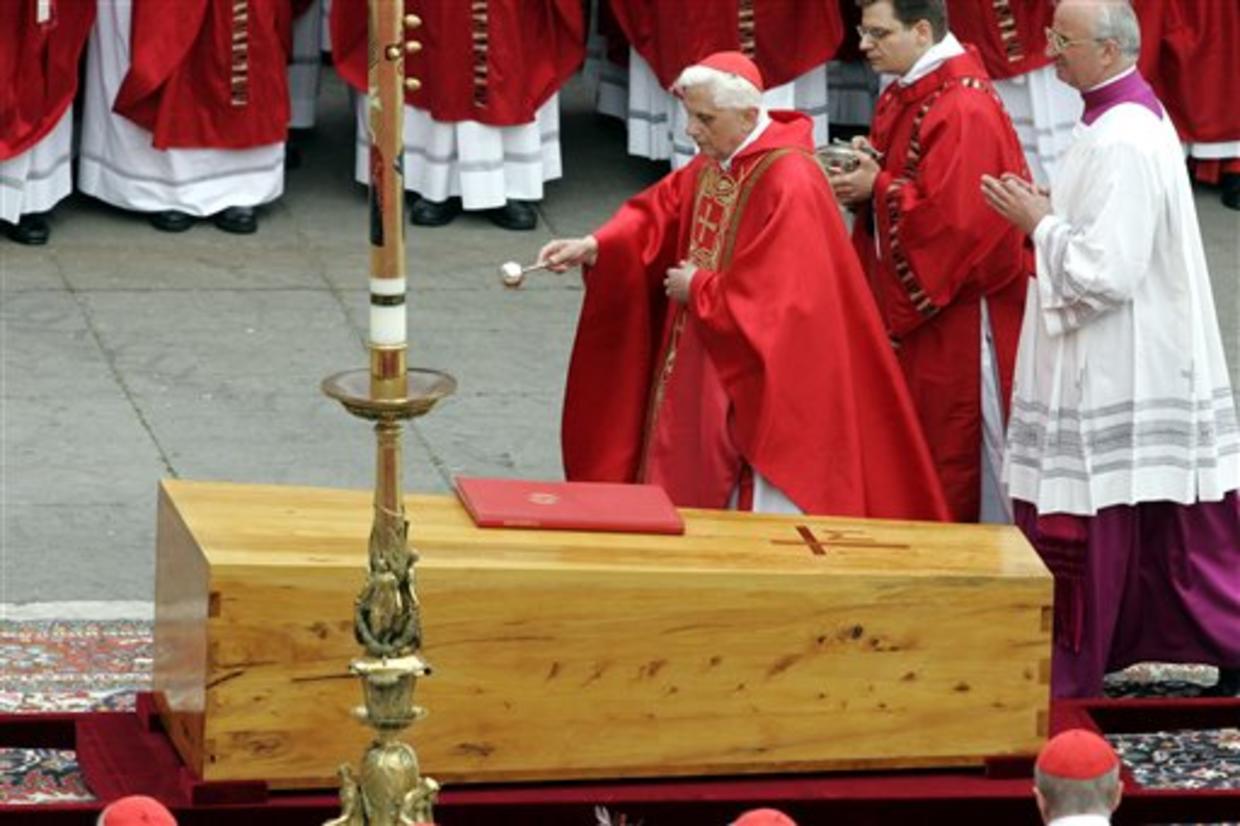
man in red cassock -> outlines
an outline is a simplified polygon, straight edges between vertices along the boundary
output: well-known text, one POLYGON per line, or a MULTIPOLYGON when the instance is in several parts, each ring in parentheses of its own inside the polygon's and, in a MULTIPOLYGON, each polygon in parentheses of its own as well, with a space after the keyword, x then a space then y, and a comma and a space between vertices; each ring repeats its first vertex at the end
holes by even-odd
POLYGON ((738 52, 721 52, 685 70, 674 85, 688 112, 689 133, 701 151, 692 162, 632 199, 592 236, 552 241, 540 250, 539 260, 555 270, 585 264, 586 295, 568 375, 562 437, 568 479, 656 483, 680 506, 876 517, 940 519, 946 516, 944 500, 913 410, 824 174, 812 155, 809 118, 796 112, 768 112, 760 106, 762 78, 755 64, 738 52))
POLYGON ((1003 429, 1027 283, 1034 266, 1031 250, 1021 233, 992 214, 980 192, 981 175, 1010 173, 1029 179, 1020 141, 975 52, 965 50, 948 29, 944 0, 871 0, 863 3, 862 48, 875 70, 898 76, 879 99, 869 140, 857 138, 859 168, 832 178, 837 197, 857 210, 854 239, 898 354, 955 521, 1010 521, 1009 507, 998 485, 1003 445, 1003 429))
MULTIPOLYGON (((406 58, 406 76, 421 79, 422 87, 405 95, 405 187, 420 196, 410 207, 411 223, 434 227, 448 223, 462 211, 483 211, 496 225, 509 230, 533 230, 538 219, 531 203, 542 200, 544 182, 561 177, 558 91, 583 61, 585 50, 585 21, 581 0, 405 0, 405 11, 418 15, 423 24, 408 34, 423 46, 406 58)), ((367 87, 366 0, 334 0, 331 11, 331 38, 335 65, 346 81, 357 91, 358 148, 355 160, 355 179, 361 184, 369 180, 365 94, 367 87)))
POLYGON ((952 32, 963 44, 976 46, 981 61, 1013 122, 1035 182, 1048 186, 1059 158, 1071 145, 1076 125, 1081 116, 1082 104, 1075 90, 1058 80, 1046 49, 1046 29, 1052 22, 1054 3, 1037 0, 947 0, 952 32))
POLYGON ((736 49, 755 61, 765 79, 764 104, 771 108, 798 109, 813 119, 815 145, 827 143, 827 66, 844 37, 838 0, 714 0, 708 4, 695 0, 610 0, 610 11, 631 48, 628 78, 628 146, 630 154, 657 160, 671 159, 673 169, 685 165, 693 156, 693 143, 684 132, 683 110, 667 91, 682 70, 712 52, 736 49))
POLYGON ((210 216, 220 229, 235 233, 253 233, 258 225, 254 207, 278 198, 283 190, 284 145, 289 121, 289 97, 286 69, 291 44, 292 0, 101 0, 87 64, 86 98, 79 185, 82 191, 121 208, 146 213, 157 229, 174 233, 189 229, 197 218, 210 216))
POLYGON ((0 221, 8 238, 24 245, 46 244, 51 234, 46 214, 71 191, 72 105, 78 85, 78 64, 94 18, 94 0, 6 0, 0 3, 0 88, 5 90, 0 113, 0 221))
POLYGON ((1133 0, 1142 31, 1141 73, 1150 81, 1168 111, 1194 163, 1196 179, 1221 185, 1223 205, 1240 211, 1240 89, 1240 3, 1216 0, 1133 0))

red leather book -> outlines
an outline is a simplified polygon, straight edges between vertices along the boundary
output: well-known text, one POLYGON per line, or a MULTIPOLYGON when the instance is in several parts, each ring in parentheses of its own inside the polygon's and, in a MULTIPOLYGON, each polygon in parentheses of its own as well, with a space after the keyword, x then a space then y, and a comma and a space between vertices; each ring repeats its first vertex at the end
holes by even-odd
POLYGON ((527 528, 587 531, 681 534, 685 531, 683 521, 664 490, 657 485, 580 482, 560 482, 471 477, 457 477, 455 483, 460 500, 479 527, 527 528))

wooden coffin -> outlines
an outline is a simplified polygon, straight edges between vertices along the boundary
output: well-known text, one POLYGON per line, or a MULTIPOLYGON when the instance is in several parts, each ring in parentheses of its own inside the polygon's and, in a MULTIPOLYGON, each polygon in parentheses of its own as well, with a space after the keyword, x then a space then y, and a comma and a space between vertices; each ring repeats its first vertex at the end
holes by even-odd
MULTIPOLYGON (((454 497, 410 496, 411 542, 422 555, 417 577, 432 677, 418 682, 417 699, 431 715, 407 731, 426 771, 444 783, 981 764, 986 756, 1034 752, 1046 730, 1053 581, 1015 528, 685 511, 685 536, 477 529, 454 497)), ((155 690, 166 727, 188 765, 207 781, 266 779, 275 789, 332 786, 338 763, 358 761, 370 735, 351 715, 361 690, 347 666, 361 652, 353 638, 352 607, 364 578, 371 513, 369 492, 165 480, 159 494, 155 690)))

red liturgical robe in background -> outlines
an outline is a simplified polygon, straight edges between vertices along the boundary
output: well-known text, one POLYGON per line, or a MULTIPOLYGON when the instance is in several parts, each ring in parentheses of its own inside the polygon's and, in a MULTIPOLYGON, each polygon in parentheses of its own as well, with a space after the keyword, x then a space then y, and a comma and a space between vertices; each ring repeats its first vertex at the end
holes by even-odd
POLYGON ((78 64, 95 16, 96 0, 55 0, 48 8, 50 16, 40 23, 37 0, 0 0, 0 86, 3 96, 0 106, 0 160, 6 160, 26 152, 49 133, 73 103, 79 80, 78 64))
POLYGON ((844 36, 838 0, 712 0, 708 4, 697 0, 610 0, 613 14, 631 45, 651 67, 664 89, 669 88, 683 69, 718 51, 739 50, 757 62, 768 90, 784 84, 833 58, 844 36))
POLYGON ((290 113, 286 68, 291 48, 292 0, 136 0, 132 0, 131 67, 113 105, 114 111, 152 133, 155 148, 205 148, 242 149, 284 142, 290 113))
POLYGON ((989 76, 995 80, 1021 75, 1048 64, 1053 60, 1046 54, 1045 28, 1051 26, 1054 12, 1054 3, 1015 0, 948 0, 950 29, 961 42, 974 45, 989 76))
POLYGON ((598 232, 598 264, 585 272, 586 292, 568 377, 562 439, 567 478, 574 480, 660 482, 677 505, 723 508, 747 465, 807 513, 899 518, 944 518, 945 504, 914 412, 824 174, 812 157, 811 120, 795 112, 775 112, 767 129, 733 159, 729 172, 703 155, 627 202, 598 232), (698 265, 687 306, 667 299, 661 285, 667 268, 686 257, 698 265))
POLYGON ((982 477, 981 299, 985 298, 994 341, 1002 403, 1006 412, 1028 278, 1034 271, 1033 255, 1024 236, 985 204, 980 191, 981 176, 1010 172, 1028 180, 1029 172, 1015 131, 973 51, 948 59, 938 69, 907 86, 891 83, 877 104, 870 141, 884 155, 883 168, 875 181, 871 205, 858 212, 853 235, 897 350, 955 520, 976 521, 979 515, 982 477))
MULTIPOLYGON (((476 121, 497 127, 533 122, 537 109, 560 89, 585 58, 585 20, 581 0, 405 0, 406 11, 420 16, 424 24, 409 35, 422 43, 423 50, 406 58, 406 76, 422 79, 422 88, 406 94, 406 103, 428 112, 438 122, 476 121)), ((367 89, 367 0, 334 0, 330 16, 334 64, 348 83, 361 92, 367 89)))
POLYGON ((1184 140, 1193 143, 1215 143, 1240 142, 1240 3, 1233 0, 1136 0, 1135 5, 1142 27, 1141 72, 1153 86, 1184 140))

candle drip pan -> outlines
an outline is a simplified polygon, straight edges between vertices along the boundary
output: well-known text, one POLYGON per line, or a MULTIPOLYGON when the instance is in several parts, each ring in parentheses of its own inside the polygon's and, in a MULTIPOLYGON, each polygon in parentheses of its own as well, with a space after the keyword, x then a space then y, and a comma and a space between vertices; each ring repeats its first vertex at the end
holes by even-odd
POLYGON ((365 368, 336 373, 323 380, 321 387, 325 394, 337 400, 354 416, 370 420, 416 418, 430 411, 438 401, 454 393, 457 385, 455 378, 444 372, 422 368, 410 368, 406 370, 403 392, 392 393, 390 380, 384 380, 385 386, 377 393, 373 392, 371 372, 365 368))

